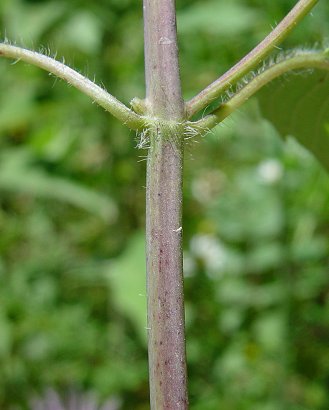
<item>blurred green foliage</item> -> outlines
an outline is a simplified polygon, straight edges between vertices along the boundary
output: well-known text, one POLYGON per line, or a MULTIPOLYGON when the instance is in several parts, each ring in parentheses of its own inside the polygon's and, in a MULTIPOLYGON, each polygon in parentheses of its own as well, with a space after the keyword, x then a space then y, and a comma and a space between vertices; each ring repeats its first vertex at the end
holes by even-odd
POLYGON ((271 121, 283 136, 292 135, 318 159, 325 168, 329 171, 329 150, 327 144, 329 140, 329 76, 325 70, 305 70, 305 73, 286 75, 286 81, 282 81, 281 77, 267 86, 257 95, 261 109, 262 114, 271 121))
MULTIPOLYGON (((63 393, 69 390, 94 391, 104 399, 114 396, 121 400, 123 410, 148 410, 148 391, 145 317, 144 238, 145 151, 136 150, 136 137, 78 92, 36 68, 0 60, 0 409, 27 409, 30 398, 50 388, 63 393)), ((191 410, 278 410, 325 410, 329 408, 329 178, 314 159, 292 139, 283 144, 275 131, 260 115, 255 100, 201 141, 190 141, 186 148, 184 224, 187 340, 191 410)), ((143 97, 142 1, 128 0, 72 1, 2 0, 0 4, 1 36, 31 48, 43 47, 102 84, 127 104, 134 96, 143 97)), ((186 99, 197 92, 249 51, 292 6, 295 1, 249 0, 208 1, 181 0, 177 2, 183 86, 186 99)), ((311 45, 328 34, 329 3, 322 2, 288 39, 284 46, 311 45)))

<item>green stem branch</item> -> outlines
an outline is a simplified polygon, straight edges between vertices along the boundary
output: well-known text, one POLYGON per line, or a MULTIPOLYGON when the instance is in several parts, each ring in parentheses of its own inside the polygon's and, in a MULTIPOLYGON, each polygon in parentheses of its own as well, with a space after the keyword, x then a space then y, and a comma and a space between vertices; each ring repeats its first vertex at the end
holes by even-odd
POLYGON ((281 43, 298 23, 303 19, 316 4, 319 0, 299 0, 295 7, 291 11, 264 40, 260 43, 240 61, 224 74, 189 101, 187 102, 186 106, 188 118, 190 118, 215 100, 229 87, 240 79, 256 66, 272 51, 274 47, 281 43))
POLYGON ((298 54, 272 66, 257 76, 252 80, 243 88, 239 91, 227 102, 221 105, 215 112, 192 124, 202 130, 209 130, 222 121, 236 110, 252 96, 264 86, 276 78, 292 70, 309 69, 314 69, 329 70, 329 59, 326 52, 300 52, 298 54))
POLYGON ((76 71, 64 64, 52 58, 36 52, 19 47, 3 43, 0 43, 0 56, 17 60, 21 60, 45 70, 64 80, 88 96, 128 127, 134 130, 141 130, 144 126, 144 122, 143 118, 135 113, 109 93, 76 71))

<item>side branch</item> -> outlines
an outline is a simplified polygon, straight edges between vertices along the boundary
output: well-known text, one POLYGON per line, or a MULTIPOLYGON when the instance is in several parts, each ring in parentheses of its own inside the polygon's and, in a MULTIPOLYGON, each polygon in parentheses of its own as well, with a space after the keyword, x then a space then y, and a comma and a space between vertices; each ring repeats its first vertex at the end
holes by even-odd
POLYGON ((281 43, 292 30, 309 12, 316 4, 319 0, 300 0, 290 12, 265 39, 260 43, 240 61, 224 74, 189 101, 187 102, 186 106, 188 118, 190 118, 195 114, 202 110, 208 105, 215 100, 228 88, 234 83, 240 79, 256 66, 272 51, 274 47, 281 43))
POLYGON ((239 91, 227 102, 223 104, 215 111, 199 121, 191 123, 197 129, 206 131, 211 129, 226 118, 264 86, 276 78, 292 70, 309 69, 314 69, 329 70, 329 60, 327 52, 302 52, 294 56, 272 66, 257 76, 252 80, 243 88, 239 91))
POLYGON ((142 129, 144 125, 143 119, 106 91, 76 71, 62 63, 54 59, 37 52, 14 46, 8 44, 0 43, 0 56, 17 60, 22 60, 45 70, 64 80, 71 85, 90 97, 101 106, 128 127, 134 130, 142 129))

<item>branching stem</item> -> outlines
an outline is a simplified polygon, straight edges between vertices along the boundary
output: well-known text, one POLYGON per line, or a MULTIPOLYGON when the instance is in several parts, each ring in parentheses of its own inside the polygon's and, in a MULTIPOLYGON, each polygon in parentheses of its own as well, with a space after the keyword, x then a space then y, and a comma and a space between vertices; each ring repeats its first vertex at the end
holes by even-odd
POLYGON ((198 122, 187 121, 213 101, 219 98, 223 92, 261 62, 276 45, 280 43, 297 24, 314 6, 318 0, 299 0, 295 7, 265 39, 239 62, 185 105, 183 100, 179 72, 176 23, 175 0, 143 0, 144 16, 146 100, 133 100, 134 112, 102 88, 64 64, 42 54, 0 42, 0 56, 24 61, 41 68, 63 79, 90 97, 128 127, 146 133, 151 141, 148 156, 146 201, 148 322, 149 334, 149 362, 151 410, 188 410, 188 405, 185 342, 182 243, 182 195, 183 173, 184 131, 189 130, 193 133, 201 133, 213 127, 236 109, 268 82, 290 70, 312 67, 329 70, 329 59, 325 52, 315 52, 301 53, 272 66, 257 76, 226 103, 222 105, 214 112, 198 122))
POLYGON ((202 110, 215 100, 228 88, 235 83, 255 67, 272 51, 274 47, 281 43, 298 23, 299 21, 303 19, 316 4, 319 0, 299 0, 295 7, 289 13, 268 36, 241 60, 223 75, 208 86, 186 104, 187 113, 188 119, 202 110))
POLYGON ((227 102, 221 105, 216 111, 197 122, 193 123, 201 129, 207 130, 212 128, 216 125, 221 122, 264 86, 276 78, 292 70, 309 69, 314 69, 329 70, 329 59, 325 52, 300 52, 300 53, 279 63, 275 64, 257 76, 252 80, 243 88, 239 91, 227 102))
POLYGON ((82 92, 90 97, 101 106, 128 127, 134 130, 138 130, 143 128, 144 124, 143 118, 135 113, 113 96, 90 80, 61 62, 40 53, 4 43, 0 43, 0 56, 17 60, 22 60, 47 71, 64 80, 82 92))

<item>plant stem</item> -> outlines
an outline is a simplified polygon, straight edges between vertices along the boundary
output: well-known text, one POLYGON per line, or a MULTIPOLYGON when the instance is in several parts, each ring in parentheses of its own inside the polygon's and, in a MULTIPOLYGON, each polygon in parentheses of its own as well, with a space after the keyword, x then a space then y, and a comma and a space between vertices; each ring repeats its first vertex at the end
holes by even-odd
POLYGON ((273 65, 250 81, 246 86, 239 91, 227 102, 221 105, 218 109, 201 120, 193 123, 199 127, 199 129, 209 130, 229 116, 233 112, 236 110, 265 85, 276 78, 292 70, 308 69, 317 69, 329 71, 329 58, 326 54, 326 52, 299 52, 294 56, 273 65))
POLYGON ((240 79, 257 65, 272 51, 274 47, 281 43, 298 23, 303 19, 316 4, 319 0, 299 0, 295 6, 288 14, 266 38, 262 41, 250 52, 222 76, 208 86, 186 104, 187 115, 189 119, 195 114, 203 109, 208 105, 215 100, 228 88, 234 83, 240 79))
POLYGON ((90 97, 101 106, 124 124, 134 130, 140 130, 144 127, 144 122, 143 118, 135 113, 113 96, 90 80, 66 65, 48 56, 33 51, 3 43, 0 43, 0 56, 17 60, 21 60, 45 70, 66 81, 71 85, 90 97))
POLYGON ((148 114, 157 119, 148 130, 150 137, 150 147, 148 155, 146 213, 148 322, 149 369, 151 410, 184 410, 188 408, 186 367, 182 259, 182 183, 183 161, 183 130, 184 110, 179 73, 175 10, 175 0, 144 0, 145 65, 148 114))
POLYGON ((149 345, 149 369, 151 409, 156 410, 171 409, 184 410, 188 408, 187 400, 185 346, 182 263, 182 167, 183 163, 182 142, 172 142, 160 133, 154 134, 149 154, 147 172, 147 278, 149 345))
POLYGON ((146 89, 147 98, 150 104, 151 114, 167 120, 182 120, 184 113, 184 105, 181 90, 179 71, 176 23, 175 0, 144 0, 143 4, 144 10, 144 29, 145 63, 146 89))

